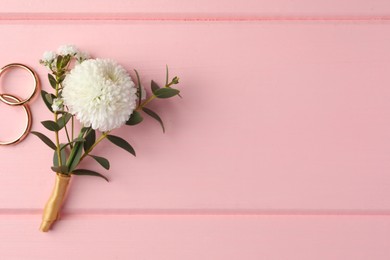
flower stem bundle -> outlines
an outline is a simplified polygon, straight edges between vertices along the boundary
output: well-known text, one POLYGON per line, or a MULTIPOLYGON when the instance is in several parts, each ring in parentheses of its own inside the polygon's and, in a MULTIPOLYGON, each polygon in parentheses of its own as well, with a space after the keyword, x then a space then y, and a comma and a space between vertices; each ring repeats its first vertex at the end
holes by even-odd
POLYGON ((55 185, 51 195, 45 206, 44 211, 42 222, 40 228, 41 232, 46 232, 50 230, 51 227, 54 223, 59 217, 59 212, 65 197, 70 179, 70 176, 57 173, 55 185))

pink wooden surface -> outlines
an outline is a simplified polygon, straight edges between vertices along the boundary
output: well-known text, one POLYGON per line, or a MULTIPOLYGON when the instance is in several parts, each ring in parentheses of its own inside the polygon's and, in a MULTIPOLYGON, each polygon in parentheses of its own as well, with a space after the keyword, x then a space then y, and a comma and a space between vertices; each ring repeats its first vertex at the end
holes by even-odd
POLYGON ((389 240, 390 222, 388 217, 343 217, 271 216, 159 216, 67 216, 60 225, 56 225, 56 231, 47 234, 37 233, 35 216, 20 216, 11 215, 0 217, 0 229, 7 235, 0 245, 0 249, 5 259, 162 259, 184 259, 188 260, 211 259, 235 260, 240 259, 250 260, 267 259, 277 260, 296 259, 302 260, 323 259, 357 260, 378 259, 388 259, 390 254, 389 240))
MULTIPOLYGON (((287 1, 228 1, 224 4, 166 1, 154 6, 147 2, 113 1, 110 5, 100 2, 92 7, 85 2, 33 1, 3 1, 0 10, 0 66, 13 62, 23 62, 33 67, 41 77, 44 89, 49 89, 44 70, 37 62, 43 51, 53 49, 64 43, 73 43, 97 56, 114 58, 129 69, 137 68, 145 85, 152 79, 164 81, 164 64, 170 64, 171 72, 180 76, 183 99, 174 99, 163 105, 156 102, 154 106, 165 120, 167 131, 164 135, 158 125, 150 119, 140 126, 118 130, 117 133, 129 140, 137 151, 137 159, 111 146, 111 150, 100 148, 95 153, 110 158, 109 184, 99 179, 84 177, 74 178, 62 220, 49 235, 37 232, 41 210, 52 188, 53 176, 50 170, 51 152, 37 138, 30 136, 18 146, 0 148, 0 259, 48 259, 71 242, 73 248, 59 259, 237 259, 389 259, 390 167, 389 157, 390 151, 390 80, 389 76, 390 54, 390 24, 385 21, 370 21, 379 17, 385 18, 390 9, 386 1, 299 1, 294 4, 287 1), (226 22, 199 20, 185 21, 185 17, 226 17, 226 22), (307 17, 320 18, 343 16, 345 21, 306 21, 307 17), (254 17, 264 17, 275 13, 276 17, 268 21, 250 20, 254 17), (303 17, 295 21, 278 19, 292 16, 303 17), (172 14, 179 21, 161 21, 172 14), (246 18, 245 22, 236 21, 234 17, 246 18)), ((20 123, 15 118, 21 114, 0 104, 1 137, 10 136, 20 123)), ((5 91, 25 94, 26 90, 20 86, 29 81, 16 71, 1 80, 5 91)), ((32 129, 43 130, 39 122, 50 116, 38 98, 31 106, 35 121, 32 129)))
POLYGON ((148 18, 152 19, 181 18, 241 18, 247 19, 265 17, 271 18, 282 17, 306 17, 317 18, 322 16, 330 18, 343 18, 347 17, 354 18, 371 17, 384 18, 388 19, 390 14, 390 7, 387 0, 308 0, 296 0, 292 1, 282 0, 247 0, 243 1, 233 0, 210 1, 206 0, 190 1, 171 0, 137 1, 120 0, 110 1, 109 6, 105 0, 88 0, 82 1, 72 0, 64 1, 42 0, 38 1, 30 0, 22 0, 18 1, 10 0, 2 0, 0 7, 0 14, 8 19, 18 19, 23 17, 36 18, 40 16, 60 18, 85 16, 90 18, 109 17, 115 19, 127 17, 134 18, 148 18))

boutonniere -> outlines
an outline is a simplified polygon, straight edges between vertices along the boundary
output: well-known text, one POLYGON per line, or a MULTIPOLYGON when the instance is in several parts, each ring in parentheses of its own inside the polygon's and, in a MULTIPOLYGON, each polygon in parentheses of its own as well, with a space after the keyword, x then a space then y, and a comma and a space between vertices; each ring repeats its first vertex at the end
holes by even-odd
POLYGON ((92 170, 79 168, 80 161, 87 160, 95 161, 108 171, 110 167, 109 160, 93 153, 95 147, 101 144, 101 141, 105 139, 135 156, 135 149, 124 139, 111 133, 112 130, 125 126, 137 125, 142 122, 144 114, 158 121, 164 130, 164 125, 162 120, 156 112, 146 106, 155 99, 164 99, 179 96, 180 91, 172 87, 180 82, 178 77, 169 78, 168 68, 167 66, 165 84, 161 87, 155 81, 151 81, 151 93, 149 97, 141 84, 138 72, 135 69, 136 81, 133 80, 125 68, 113 60, 93 58, 71 45, 60 46, 57 52, 45 52, 40 63, 49 69, 48 80, 53 91, 41 90, 41 96, 48 109, 52 114, 52 118, 41 122, 44 127, 52 133, 50 138, 45 134, 35 131, 30 132, 42 140, 47 146, 53 150, 53 160, 51 168, 56 177, 54 189, 45 207, 40 231, 47 232, 57 219, 72 175, 86 175, 100 177, 108 182, 107 176, 92 170))

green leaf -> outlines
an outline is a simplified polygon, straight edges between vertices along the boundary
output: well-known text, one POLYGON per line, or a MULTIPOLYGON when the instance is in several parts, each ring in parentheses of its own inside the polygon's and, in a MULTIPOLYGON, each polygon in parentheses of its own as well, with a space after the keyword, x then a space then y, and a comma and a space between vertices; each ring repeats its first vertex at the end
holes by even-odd
POLYGON ((169 98, 179 94, 180 92, 179 90, 172 88, 160 88, 154 92, 154 95, 158 98, 169 98))
POLYGON ((45 121, 43 121, 41 122, 43 126, 47 129, 51 131, 59 131, 60 129, 59 125, 56 122, 49 120, 45 121))
POLYGON ((71 58, 71 56, 69 55, 65 55, 67 56, 64 56, 61 62, 61 67, 62 69, 66 68, 66 67, 68 64, 71 58))
POLYGON ((72 117, 72 114, 68 113, 65 113, 64 115, 57 120, 57 123, 59 127, 59 130, 61 130, 68 122, 72 117))
POLYGON ((80 161, 82 154, 82 148, 81 146, 77 144, 72 148, 77 150, 73 152, 75 153, 75 154, 72 161, 71 162, 69 166, 69 171, 72 172, 75 170, 78 165, 80 161))
POLYGON ((143 121, 143 117, 141 115, 138 111, 133 111, 133 112, 130 117, 128 121, 127 120, 126 125, 136 125, 142 122, 143 121))
POLYGON ((58 55, 57 59, 57 63, 56 64, 57 70, 60 70, 61 68, 62 61, 63 57, 62 55, 58 55))
POLYGON ((47 93, 46 91, 42 90, 41 91, 41 96, 45 104, 49 110, 53 113, 55 112, 52 109, 52 103, 54 98, 56 98, 55 95, 47 93))
POLYGON ((136 156, 135 150, 133 148, 127 141, 117 136, 111 135, 107 135, 107 139, 110 141, 114 144, 127 151, 133 155, 136 156))
POLYGON ((93 176, 100 177, 104 179, 108 182, 109 182, 108 178, 105 176, 97 172, 85 169, 77 169, 72 172, 72 174, 77 175, 83 176, 81 175, 93 176))
POLYGON ((58 83, 60 83, 61 84, 65 78, 66 76, 67 75, 62 75, 59 79, 58 83))
POLYGON ((52 88, 56 89, 56 86, 57 82, 53 75, 52 74, 48 74, 48 76, 49 82, 52 88))
POLYGON ((70 145, 71 144, 85 142, 85 139, 81 137, 78 137, 76 138, 72 141, 65 144, 66 145, 61 146, 60 150, 61 150, 70 145))
POLYGON ((61 165, 63 166, 52 166, 51 168, 54 172, 58 173, 67 174, 69 173, 68 168, 66 165, 61 165))
POLYGON ((80 131, 80 136, 81 134, 84 135, 89 129, 90 131, 91 127, 82 127, 80 131))
POLYGON ((56 150, 56 146, 48 137, 43 134, 39 132, 33 131, 31 131, 31 135, 32 134, 36 136, 41 139, 44 143, 54 150, 56 150))
POLYGON ((106 158, 92 155, 88 155, 90 156, 98 162, 101 166, 107 170, 109 170, 110 166, 110 164, 108 160, 106 158))
POLYGON ((151 87, 152 93, 156 95, 157 90, 161 89, 159 85, 154 81, 152 79, 151 83, 151 87))
POLYGON ((96 133, 94 129, 91 129, 90 131, 85 138, 84 149, 86 151, 88 151, 92 146, 95 142, 96 138, 96 133))
POLYGON ((134 69, 134 70, 136 74, 138 84, 137 89, 138 87, 138 96, 139 94, 138 101, 138 106, 142 105, 141 104, 142 98, 142 88, 139 75, 137 71, 137 70, 134 69))
POLYGON ((150 116, 159 122, 162 128, 164 133, 165 133, 165 129, 162 119, 153 111, 152 110, 145 107, 141 109, 143 110, 143 111, 150 116))
POLYGON ((72 142, 72 143, 81 142, 85 142, 86 140, 85 139, 81 137, 79 137, 75 138, 72 142))
MULTIPOLYGON (((60 147, 61 147, 60 149, 61 159, 62 163, 65 163, 66 161, 66 150, 64 148, 69 144, 61 144, 60 147)), ((57 150, 54 151, 53 160, 53 165, 55 166, 59 166, 58 156, 57 154, 57 150)))
POLYGON ((53 99, 54 101, 55 97, 53 94, 46 93, 45 97, 48 102, 48 103, 52 105, 53 103, 53 99))
MULTIPOLYGON (((82 153, 83 153, 82 144, 79 142, 77 142, 73 147, 71 150, 69 157, 66 163, 67 164, 69 168, 69 172, 72 172, 78 165, 81 159, 82 153)), ((83 127, 80 131, 78 138, 82 138, 83 137, 85 133, 89 128, 83 127)))
POLYGON ((165 84, 167 87, 169 79, 169 74, 168 65, 166 65, 166 82, 165 84))

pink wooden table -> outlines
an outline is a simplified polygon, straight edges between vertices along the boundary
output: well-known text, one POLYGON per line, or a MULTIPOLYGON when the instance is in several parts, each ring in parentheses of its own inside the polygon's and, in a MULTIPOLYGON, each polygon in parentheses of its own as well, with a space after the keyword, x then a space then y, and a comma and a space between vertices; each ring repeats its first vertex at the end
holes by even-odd
MULTIPOLYGON (((50 169, 51 153, 37 138, 31 136, 16 146, 0 148, 0 259, 158 259, 167 260, 232 259, 357 260, 362 259, 390 260, 390 2, 386 0, 316 0, 177 1, 173 0, 143 1, 64 1, 2 0, 0 4, 0 67, 13 61, 31 65, 41 77, 44 89, 49 89, 45 69, 37 63, 43 52, 71 42, 96 56, 113 58, 130 70, 137 68, 146 86, 151 78, 163 82, 165 64, 170 64, 171 72, 180 76, 183 99, 176 99, 164 104, 154 103, 166 123, 166 135, 152 119, 140 126, 118 130, 119 134, 131 142, 137 151, 137 159, 118 149, 99 149, 98 153, 111 159, 112 168, 109 172, 110 183, 91 177, 74 177, 61 221, 48 233, 38 232, 42 209, 52 188, 54 177, 50 169)), ((16 119, 20 112, 0 104, 0 137, 10 136, 20 123, 16 119)), ((32 129, 43 130, 40 122, 49 116, 41 100, 37 99, 31 106, 35 121, 32 129)), ((3 91, 26 93, 11 75, 2 79, 3 91)))

